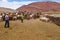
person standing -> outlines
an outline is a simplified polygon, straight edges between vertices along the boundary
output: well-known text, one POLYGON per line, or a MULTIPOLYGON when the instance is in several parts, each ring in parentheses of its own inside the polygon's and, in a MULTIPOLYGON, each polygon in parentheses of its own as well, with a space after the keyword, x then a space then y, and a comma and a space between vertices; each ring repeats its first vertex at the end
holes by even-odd
POLYGON ((20 17, 21 23, 23 23, 24 17, 21 13, 20 17))
POLYGON ((9 17, 7 13, 5 16, 5 26, 3 27, 8 28, 9 28, 9 17))

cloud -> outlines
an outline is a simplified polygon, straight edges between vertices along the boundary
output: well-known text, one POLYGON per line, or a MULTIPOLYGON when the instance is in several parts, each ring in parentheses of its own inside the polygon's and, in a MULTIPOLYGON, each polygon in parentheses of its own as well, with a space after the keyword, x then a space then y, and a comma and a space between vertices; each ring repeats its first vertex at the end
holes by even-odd
POLYGON ((17 9, 17 8, 22 6, 23 5, 27 5, 33 2, 40 1, 57 1, 55 0, 38 0, 32 1, 34 0, 30 1, 22 1, 20 2, 16 1, 10 2, 7 0, 0 0, 0 7, 4 7, 13 9, 17 9))
POLYGON ((23 5, 29 5, 27 4, 31 3, 35 1, 26 1, 28 2, 24 1, 18 2, 15 1, 11 2, 6 1, 8 0, 3 0, 1 1, 0 2, 0 7, 4 7, 13 9, 17 9, 17 8, 22 6, 23 5))
POLYGON ((7 0, 0 0, 0 1, 7 2, 9 1, 7 0))

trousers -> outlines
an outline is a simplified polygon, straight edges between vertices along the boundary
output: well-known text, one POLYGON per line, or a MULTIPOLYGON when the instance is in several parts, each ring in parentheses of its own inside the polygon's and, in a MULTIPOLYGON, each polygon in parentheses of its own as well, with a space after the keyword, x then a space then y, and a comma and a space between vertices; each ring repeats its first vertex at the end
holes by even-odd
POLYGON ((5 20, 5 26, 3 27, 8 28, 9 28, 9 20, 5 20))

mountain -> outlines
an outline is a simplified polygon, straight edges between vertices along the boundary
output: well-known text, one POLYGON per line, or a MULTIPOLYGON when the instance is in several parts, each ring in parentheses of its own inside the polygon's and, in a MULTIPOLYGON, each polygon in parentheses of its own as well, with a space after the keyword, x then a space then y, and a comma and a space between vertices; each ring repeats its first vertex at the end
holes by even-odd
POLYGON ((34 12, 60 12, 60 3, 54 2, 36 2, 26 5, 23 6, 16 9, 17 11, 21 11, 34 12))
POLYGON ((0 8, 0 13, 12 13, 17 12, 15 10, 7 8, 1 7, 0 8))

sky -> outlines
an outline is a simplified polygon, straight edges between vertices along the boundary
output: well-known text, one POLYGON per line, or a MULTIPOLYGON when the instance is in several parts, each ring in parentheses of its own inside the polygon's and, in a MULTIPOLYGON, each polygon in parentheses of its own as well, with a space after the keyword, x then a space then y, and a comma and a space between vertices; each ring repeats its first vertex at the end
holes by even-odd
POLYGON ((33 2, 37 2, 41 1, 39 2, 44 1, 49 1, 60 2, 60 0, 0 0, 0 7, 10 8, 13 9, 18 9, 16 8, 20 7, 24 5, 27 5, 33 2))

